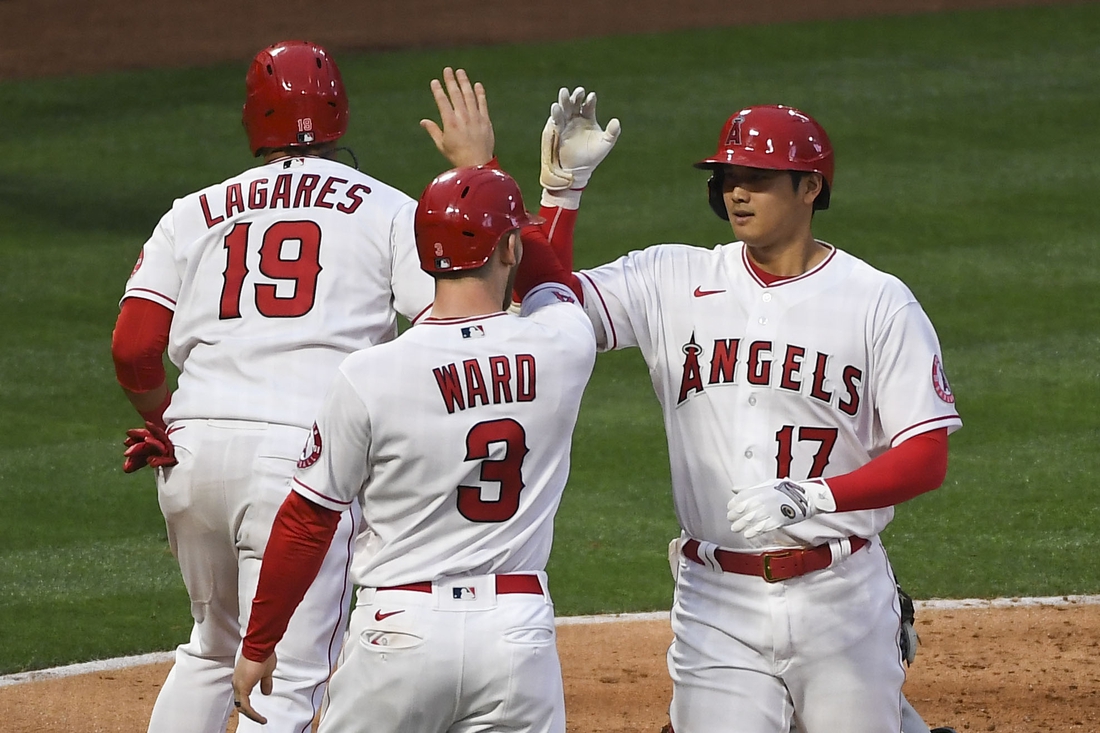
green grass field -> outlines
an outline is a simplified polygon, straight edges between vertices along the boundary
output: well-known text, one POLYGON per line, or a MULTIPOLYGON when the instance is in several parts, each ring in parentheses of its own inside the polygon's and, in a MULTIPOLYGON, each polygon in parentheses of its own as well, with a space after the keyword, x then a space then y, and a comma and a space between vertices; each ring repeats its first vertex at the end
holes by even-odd
MULTIPOLYGON (((591 266, 647 244, 674 241, 707 246, 730 239, 730 230, 707 209, 703 174, 690 165, 711 151, 724 118, 743 104, 781 102, 807 109, 827 127, 838 155, 832 208, 816 220, 818 235, 907 281, 936 323, 965 426, 952 440, 952 462, 945 487, 901 507, 886 536, 899 575, 916 598, 1100 593, 1100 449, 1100 286, 1097 140, 1100 106, 1100 4, 1082 6, 715 30, 554 44, 338 57, 352 97, 351 144, 370 173, 415 195, 446 165, 416 122, 435 111, 426 84, 447 64, 464 66, 489 89, 501 160, 535 199, 539 131, 558 87, 582 84, 599 92, 601 119, 618 116, 625 127, 620 143, 593 180, 578 227, 577 263, 591 266)), ((252 165, 239 121, 245 63, 209 68, 0 83, 0 256, 0 568, 0 673, 169 648, 185 640, 190 624, 185 593, 170 555, 150 473, 121 474, 120 439, 135 417, 114 382, 109 346, 119 296, 140 246, 172 199, 252 165)), ((575 440, 573 478, 562 507, 550 570, 558 611, 564 614, 667 609, 672 592, 663 553, 675 531, 660 413, 638 352, 602 355, 587 394, 575 440)))

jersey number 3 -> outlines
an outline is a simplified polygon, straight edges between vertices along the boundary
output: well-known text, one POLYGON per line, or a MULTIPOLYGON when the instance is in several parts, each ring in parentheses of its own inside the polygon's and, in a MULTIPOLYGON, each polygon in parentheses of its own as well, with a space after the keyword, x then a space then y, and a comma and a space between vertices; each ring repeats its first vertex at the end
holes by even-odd
MULTIPOLYGON (((272 318, 289 318, 303 316, 312 309, 315 300, 317 279, 322 268, 319 260, 321 237, 321 228, 311 220, 276 222, 264 232, 259 252, 259 272, 272 280, 290 281, 286 287, 293 293, 280 295, 276 283, 259 283, 255 285, 255 306, 260 315, 272 318), (296 256, 284 259, 284 248, 288 242, 298 242, 296 256)), ((241 318, 241 299, 245 279, 248 274, 247 257, 250 223, 242 222, 235 225, 222 243, 227 253, 220 304, 219 316, 222 320, 241 318)))
POLYGON ((481 460, 480 478, 481 482, 496 482, 499 486, 499 497, 492 501, 484 499, 481 486, 458 486, 457 510, 467 519, 474 522, 502 522, 512 517, 518 511, 520 494, 524 487, 521 469, 527 450, 524 427, 513 419, 507 418, 477 423, 468 433, 466 439, 466 461, 481 460), (504 457, 490 460, 490 446, 495 443, 505 443, 504 457))

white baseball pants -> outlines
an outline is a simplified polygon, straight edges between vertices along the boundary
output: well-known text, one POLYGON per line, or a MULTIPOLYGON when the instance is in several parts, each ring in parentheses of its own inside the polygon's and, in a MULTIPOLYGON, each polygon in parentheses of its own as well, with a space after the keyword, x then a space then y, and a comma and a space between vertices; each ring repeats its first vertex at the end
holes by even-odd
POLYGON ((544 593, 496 594, 493 576, 454 578, 433 583, 431 592, 360 589, 341 663, 333 675, 319 733, 482 733, 489 730, 516 733, 565 733, 564 688, 557 650, 553 607, 546 589, 545 574, 538 573, 544 593))
POLYGON ((674 638, 667 655, 673 686, 670 720, 677 733, 788 733, 793 722, 801 733, 885 733, 901 731, 901 690, 905 675, 898 643, 900 616, 893 573, 878 538, 833 567, 772 584, 753 576, 721 572, 682 558, 671 618, 674 638))
MULTIPOLYGON (((274 516, 289 491, 289 480, 310 431, 301 428, 242 421, 212 420, 182 420, 169 426, 179 465, 158 472, 159 502, 166 521, 170 546, 178 561, 190 600, 194 624, 189 641, 176 649, 175 663, 160 692, 149 723, 149 733, 224 733, 232 708, 232 674, 258 580, 260 566, 274 516)), ((344 515, 318 577, 291 620, 285 636, 275 650, 279 660, 272 695, 261 699, 268 725, 262 728, 241 716, 238 731, 293 733, 309 731, 344 636, 350 599, 349 560, 358 518, 350 511, 344 515)))

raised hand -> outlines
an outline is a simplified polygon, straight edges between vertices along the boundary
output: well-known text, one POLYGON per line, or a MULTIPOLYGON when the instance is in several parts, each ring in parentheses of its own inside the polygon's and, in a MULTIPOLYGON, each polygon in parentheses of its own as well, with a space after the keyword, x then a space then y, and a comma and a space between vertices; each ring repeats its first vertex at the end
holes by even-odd
POLYGON ((432 120, 422 119, 420 124, 430 135, 437 148, 455 167, 481 165, 488 163, 493 157, 495 137, 489 115, 485 90, 480 82, 472 84, 465 70, 446 67, 443 71, 443 83, 434 78, 429 84, 440 114, 441 126, 432 120))
POLYGON ((550 114, 542 134, 540 183, 547 191, 580 190, 586 186, 595 168, 604 160, 616 143, 621 131, 621 124, 617 118, 610 119, 605 130, 600 126, 596 118, 597 97, 595 92, 586 93, 584 87, 578 87, 571 93, 564 87, 559 90, 557 101, 551 105, 550 114))

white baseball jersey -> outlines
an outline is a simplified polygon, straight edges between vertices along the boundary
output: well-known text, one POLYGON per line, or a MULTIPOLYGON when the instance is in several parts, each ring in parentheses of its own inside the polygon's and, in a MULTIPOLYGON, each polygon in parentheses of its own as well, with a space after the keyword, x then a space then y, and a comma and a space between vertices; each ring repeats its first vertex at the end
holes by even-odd
POLYGON ((384 587, 461 575, 480 575, 543 570, 550 553, 553 521, 568 474, 571 439, 583 391, 595 362, 595 343, 590 322, 567 287, 546 283, 526 296, 522 317, 503 312, 469 319, 426 319, 392 342, 353 354, 342 363, 294 477, 293 489, 311 501, 338 511, 360 500, 373 546, 356 554, 351 574, 357 586, 384 587))
POLYGON ((926 431, 962 426, 944 372, 938 339, 926 315, 904 283, 831 246, 826 258, 808 273, 767 286, 751 269, 742 242, 706 249, 683 245, 661 245, 630 253, 615 262, 581 273, 586 303, 601 350, 638 346, 642 351, 663 410, 670 457, 675 509, 682 527, 690 536, 736 550, 819 545, 831 539, 851 536, 874 537, 893 517, 893 508, 826 514, 748 540, 731 530, 726 514, 732 486, 750 486, 778 476, 798 480, 850 472, 901 441, 926 431))
POLYGON ((416 201, 378 180, 336 161, 296 157, 275 161, 175 201, 146 243, 123 296, 149 299, 174 311, 167 355, 182 373, 165 419, 212 418, 247 420, 309 427, 340 361, 350 353, 396 336, 396 311, 412 319, 431 304, 433 280, 420 269, 412 232, 416 201))

